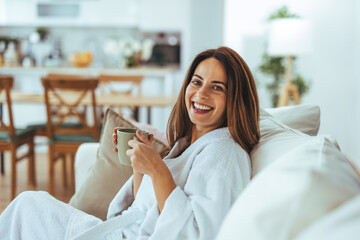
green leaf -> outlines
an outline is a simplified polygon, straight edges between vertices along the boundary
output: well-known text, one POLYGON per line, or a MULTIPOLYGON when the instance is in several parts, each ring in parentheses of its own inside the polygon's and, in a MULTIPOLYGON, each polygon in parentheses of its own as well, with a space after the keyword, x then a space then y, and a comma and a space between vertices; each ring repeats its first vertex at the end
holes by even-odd
POLYGON ((300 96, 304 95, 309 92, 310 87, 310 83, 305 81, 303 77, 301 75, 297 74, 293 80, 292 83, 298 86, 300 96))
POLYGON ((282 7, 275 12, 271 14, 269 18, 267 19, 270 20, 278 19, 289 18, 299 18, 299 16, 297 14, 291 13, 289 11, 287 7, 288 6, 284 6, 282 7))

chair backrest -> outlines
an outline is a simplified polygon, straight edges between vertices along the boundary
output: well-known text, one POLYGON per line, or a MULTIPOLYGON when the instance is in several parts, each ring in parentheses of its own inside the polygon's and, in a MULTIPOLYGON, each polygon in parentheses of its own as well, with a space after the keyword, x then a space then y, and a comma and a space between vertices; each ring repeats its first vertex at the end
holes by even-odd
POLYGON ((92 135, 94 139, 98 139, 99 133, 98 119, 96 112, 96 103, 95 90, 97 87, 99 82, 98 78, 74 75, 63 75, 57 74, 55 75, 49 75, 41 79, 44 88, 44 92, 47 115, 47 136, 51 139, 54 134, 88 134, 92 135), (89 120, 84 112, 84 108, 89 105, 92 106, 93 122, 92 127, 89 123, 89 120), (74 128, 65 123, 69 119, 74 120, 83 126, 74 128))
POLYGON ((141 84, 144 77, 143 75, 110 75, 102 74, 98 76, 100 83, 101 84, 103 88, 105 86, 109 86, 111 82, 127 83, 131 83, 132 87, 128 91, 124 92, 115 91, 110 88, 110 93, 113 94, 127 94, 131 95, 133 89, 137 88, 137 95, 140 96, 141 92, 141 84))
POLYGON ((5 93, 5 101, 7 104, 8 111, 9 123, 8 125, 4 123, 3 112, 1 108, 0 119, 0 131, 8 131, 10 137, 13 138, 15 135, 15 130, 13 120, 12 107, 12 103, 11 99, 10 92, 13 86, 13 82, 14 82, 13 76, 7 75, 0 75, 0 94, 5 93))

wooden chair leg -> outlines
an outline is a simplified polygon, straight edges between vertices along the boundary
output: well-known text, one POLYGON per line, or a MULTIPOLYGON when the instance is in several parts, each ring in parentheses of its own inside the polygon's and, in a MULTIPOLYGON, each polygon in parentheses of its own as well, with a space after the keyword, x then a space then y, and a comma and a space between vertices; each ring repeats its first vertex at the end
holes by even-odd
POLYGON ((4 175, 4 171, 5 173, 4 168, 4 152, 1 152, 0 155, 0 167, 1 175, 4 175))
POLYGON ((48 157, 48 165, 49 163, 48 172, 48 191, 52 196, 54 193, 54 154, 53 149, 50 144, 49 148, 48 157))
POLYGON ((62 166, 63 170, 62 168, 63 174, 63 185, 66 189, 67 185, 67 176, 66 171, 67 173, 66 169, 67 171, 66 167, 66 163, 67 157, 65 153, 63 156, 62 154, 62 166))
POLYGON ((15 146, 11 146, 10 152, 11 156, 11 189, 10 196, 12 201, 15 198, 16 194, 16 188, 17 180, 16 182, 17 177, 16 166, 16 150, 15 146))
POLYGON ((29 149, 28 150, 29 157, 28 158, 28 182, 29 182, 31 186, 35 187, 36 185, 36 171, 35 160, 34 147, 34 143, 33 141, 28 144, 29 149))
POLYGON ((139 121, 139 107, 134 107, 133 111, 132 109, 133 114, 133 118, 137 121, 139 121))
POLYGON ((71 186, 74 187, 75 185, 75 165, 74 167, 75 161, 75 155, 73 154, 71 154, 71 186))

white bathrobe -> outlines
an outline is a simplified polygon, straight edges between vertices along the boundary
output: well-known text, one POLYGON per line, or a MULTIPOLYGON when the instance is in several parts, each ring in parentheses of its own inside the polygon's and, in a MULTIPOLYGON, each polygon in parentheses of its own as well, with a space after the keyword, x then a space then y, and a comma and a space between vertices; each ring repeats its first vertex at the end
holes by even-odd
POLYGON ((174 239, 214 239, 226 214, 235 200, 250 180, 250 160, 248 155, 232 138, 227 127, 209 132, 190 145, 189 138, 180 139, 175 145, 164 161, 169 168, 177 185, 166 201, 160 215, 158 209, 155 195, 150 177, 145 175, 134 201, 132 189, 132 176, 124 185, 110 204, 108 212, 108 220, 104 222, 93 216, 84 213, 68 205, 56 200, 44 192, 28 192, 17 197, 4 212, 0 217, 0 239, 72 239, 80 235, 79 239, 174 239))

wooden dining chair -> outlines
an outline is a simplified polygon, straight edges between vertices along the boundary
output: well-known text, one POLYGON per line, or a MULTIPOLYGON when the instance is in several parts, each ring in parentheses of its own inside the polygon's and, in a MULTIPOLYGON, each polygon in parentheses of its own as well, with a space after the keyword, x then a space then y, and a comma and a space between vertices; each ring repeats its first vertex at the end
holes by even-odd
MULTIPOLYGON (((42 122, 38 123, 34 123, 27 126, 28 128, 32 128, 35 129, 35 136, 39 136, 46 137, 47 135, 46 126, 46 122, 42 122)), ((79 78, 79 79, 83 79, 85 77, 90 77, 91 79, 91 76, 76 75, 64 74, 54 73, 50 73, 45 76, 49 78, 66 79, 70 79, 68 80, 79 78)), ((63 124, 67 126, 65 127, 74 128, 81 128, 82 126, 81 124, 75 123, 65 123, 63 124)), ((60 106, 53 105, 51 111, 53 115, 56 111, 55 109, 59 107, 60 106)), ((87 107, 83 107, 83 111, 82 115, 85 115, 87 107)))
POLYGON ((16 129, 14 125, 11 96, 10 93, 13 86, 14 80, 12 76, 8 76, 0 75, 0 94, 5 94, 4 101, 0 104, 6 103, 8 112, 8 121, 5 120, 3 110, 0 115, 0 152, 9 151, 11 160, 11 172, 10 176, 11 180, 10 186, 11 184, 10 195, 11 199, 14 199, 16 195, 17 175, 17 170, 16 165, 19 161, 24 159, 28 159, 28 183, 33 186, 37 185, 36 184, 35 164, 34 151, 34 129, 16 129), (17 152, 18 148, 27 144, 27 151, 20 156, 17 156, 17 152))
POLYGON ((74 184, 74 156, 80 144, 87 142, 97 142, 99 137, 99 127, 96 106, 96 100, 95 91, 99 82, 98 78, 87 77, 65 78, 57 76, 49 76, 41 78, 44 89, 44 93, 47 116, 47 136, 49 140, 49 183, 48 192, 54 194, 54 164, 58 159, 62 159, 63 173, 63 183, 65 187, 67 186, 66 173, 66 156, 70 154, 71 160, 71 179, 74 184), (93 122, 91 125, 89 117, 84 113, 83 107, 90 106, 92 111, 92 118, 93 122), (74 128, 70 124, 77 124, 81 126, 74 128))
MULTIPOLYGON (((114 75, 100 74, 99 77, 100 84, 101 94, 120 95, 130 95, 141 96, 141 85, 144 78, 144 76, 142 75, 114 75), (129 83, 129 87, 122 90, 116 89, 112 87, 112 83, 129 83)), ((135 107, 131 108, 129 107, 132 113, 134 118, 138 120, 139 111, 138 107, 135 107)), ((105 107, 116 107, 119 114, 121 114, 123 106, 117 105, 115 106, 102 106, 105 107)))

